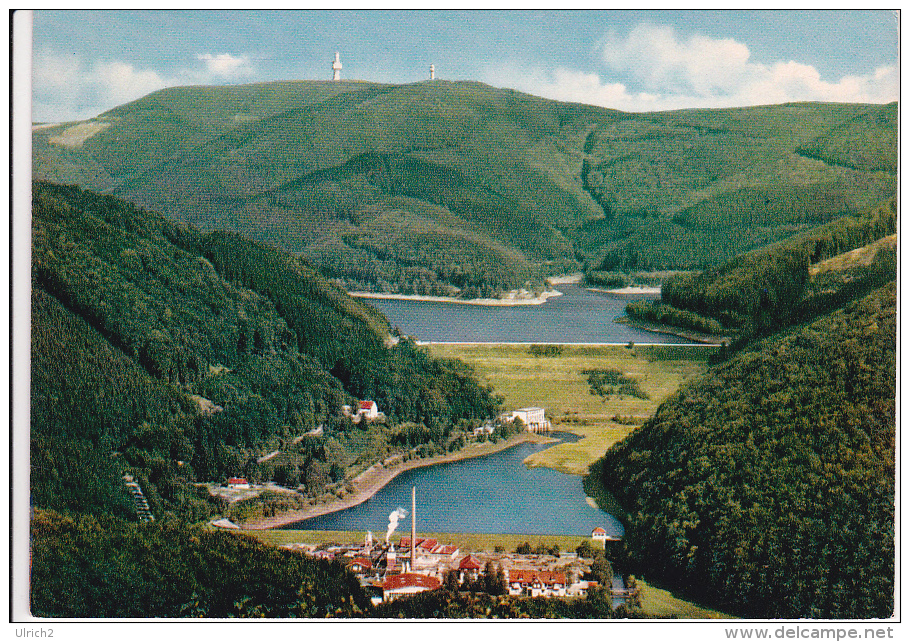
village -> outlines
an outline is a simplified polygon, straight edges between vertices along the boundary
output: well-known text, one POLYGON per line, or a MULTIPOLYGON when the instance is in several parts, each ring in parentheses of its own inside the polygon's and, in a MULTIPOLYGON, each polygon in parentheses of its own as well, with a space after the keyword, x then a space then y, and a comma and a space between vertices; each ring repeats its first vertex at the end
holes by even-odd
MULTIPOLYGON (((583 597, 599 587, 615 600, 624 600, 633 594, 618 575, 603 576, 604 551, 607 542, 619 540, 600 527, 591 530, 589 543, 579 552, 554 549, 542 550, 519 547, 515 552, 507 552, 499 547, 494 551, 463 551, 457 546, 431 538, 417 537, 415 489, 412 489, 411 534, 392 541, 392 535, 407 512, 399 508, 389 516, 389 527, 384 540, 368 532, 361 544, 320 543, 294 543, 280 545, 281 549, 299 551, 312 558, 339 561, 358 577, 361 584, 376 603, 443 587, 453 590, 476 590, 503 595, 554 598, 583 597)), ((519 422, 528 433, 548 433, 553 429, 543 407, 527 407, 505 413, 497 419, 501 422, 519 422)), ((254 495, 261 490, 240 476, 228 479, 225 487, 215 491, 231 501, 254 495)), ((361 401, 355 409, 344 407, 342 411, 356 422, 382 420, 383 416, 374 401, 361 401)), ((482 438, 493 431, 493 425, 488 423, 474 429, 474 438, 482 438)), ((211 523, 216 527, 234 529, 239 528, 228 520, 222 519, 211 523)), ((318 437, 318 429, 310 434, 318 437)))
MULTIPOLYGON (((593 546, 583 546, 577 552, 562 552, 557 548, 541 552, 520 547, 513 554, 497 548, 494 552, 463 552, 456 546, 431 538, 418 538, 416 532, 417 518, 416 487, 411 488, 411 535, 399 537, 397 549, 392 537, 401 519, 407 516, 407 511, 399 507, 390 514, 385 540, 378 540, 368 531, 362 544, 349 545, 333 544, 322 545, 299 543, 282 545, 284 549, 301 551, 314 558, 340 561, 357 576, 373 601, 377 603, 442 587, 454 590, 480 590, 486 593, 536 597, 583 597, 596 587, 602 586, 613 598, 627 598, 630 592, 593 546), (599 557, 600 565, 595 569, 599 557)), ((598 527, 591 532, 591 540, 603 551, 608 541, 617 541, 605 529, 598 527)))
MULTIPOLYGON (((358 545, 322 545, 298 543, 282 545, 285 550, 296 550, 314 558, 340 561, 356 575, 375 603, 442 587, 457 590, 480 590, 488 593, 535 597, 584 597, 593 589, 602 585, 611 597, 626 598, 631 594, 617 577, 608 584, 592 579, 596 548, 591 548, 591 558, 573 552, 551 551, 545 553, 525 552, 463 552, 456 546, 431 538, 401 536, 397 542, 377 540, 368 532, 363 543, 358 545)), ((591 535, 596 547, 611 539, 603 528, 598 528, 591 535)))

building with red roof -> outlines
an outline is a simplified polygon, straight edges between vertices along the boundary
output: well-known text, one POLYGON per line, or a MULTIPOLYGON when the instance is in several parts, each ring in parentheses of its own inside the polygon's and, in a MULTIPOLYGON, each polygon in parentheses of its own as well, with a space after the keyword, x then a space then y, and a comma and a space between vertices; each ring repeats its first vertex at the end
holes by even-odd
POLYGON ((364 417, 368 419, 375 419, 378 415, 378 405, 373 401, 369 400, 359 401, 358 414, 360 417, 364 417))
POLYGON ((440 545, 434 549, 433 554, 446 557, 453 559, 457 556, 459 552, 459 548, 454 545, 440 545))
POLYGON ((243 477, 232 477, 227 480, 227 485, 231 488, 248 488, 250 487, 249 483, 247 479, 243 477))
POLYGON ((469 554, 460 561, 459 566, 459 570, 472 570, 479 571, 483 566, 480 560, 473 555, 469 554))
POLYGON ((464 582, 466 578, 473 580, 477 579, 483 566, 482 562, 472 554, 469 554, 461 560, 458 567, 459 573, 459 578, 460 582, 464 582))
POLYGON ((567 587, 565 572, 546 571, 534 569, 509 569, 507 577, 510 595, 529 595, 533 597, 540 596, 550 597, 555 596, 565 596, 567 587))
POLYGON ((372 569, 372 562, 368 557, 358 556, 351 559, 348 563, 348 568, 356 574, 360 574, 369 573, 372 569))
POLYGON ((437 578, 425 575, 414 573, 403 573, 390 576, 382 583, 383 599, 389 601, 394 599, 403 595, 409 595, 439 588, 442 584, 437 578))

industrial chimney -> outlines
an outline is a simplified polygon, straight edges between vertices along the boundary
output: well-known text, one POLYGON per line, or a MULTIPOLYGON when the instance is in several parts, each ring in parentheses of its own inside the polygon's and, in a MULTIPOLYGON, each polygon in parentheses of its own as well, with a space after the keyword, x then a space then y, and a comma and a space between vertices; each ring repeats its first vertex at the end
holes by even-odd
POLYGON ((411 572, 415 572, 416 554, 416 487, 412 487, 412 509, 411 514, 412 518, 411 531, 411 550, 410 554, 411 560, 411 572))

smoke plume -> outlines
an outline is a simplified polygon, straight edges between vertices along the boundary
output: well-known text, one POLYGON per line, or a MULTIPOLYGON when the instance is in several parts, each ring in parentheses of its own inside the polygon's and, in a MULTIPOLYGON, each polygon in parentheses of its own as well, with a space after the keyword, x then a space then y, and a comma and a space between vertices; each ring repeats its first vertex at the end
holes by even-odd
POLYGON ((389 515, 389 523, 385 540, 386 543, 388 543, 392 535, 397 528, 399 520, 403 519, 408 516, 408 511, 399 506, 398 508, 389 515))

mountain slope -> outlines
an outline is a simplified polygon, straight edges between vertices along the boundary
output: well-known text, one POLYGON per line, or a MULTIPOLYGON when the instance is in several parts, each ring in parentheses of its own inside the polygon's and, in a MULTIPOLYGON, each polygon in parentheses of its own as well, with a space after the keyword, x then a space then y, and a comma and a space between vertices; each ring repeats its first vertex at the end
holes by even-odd
POLYGON ((680 318, 695 313, 706 323, 722 326, 738 334, 740 342, 773 332, 799 321, 807 321, 820 313, 834 309, 864 293, 882 285, 894 278, 896 259, 896 243, 878 245, 865 251, 868 260, 862 265, 857 265, 851 274, 838 276, 812 267, 843 253, 866 247, 884 237, 894 235, 897 229, 897 201, 893 198, 855 216, 844 216, 770 246, 741 255, 726 263, 704 271, 674 275, 663 284, 660 305, 638 304, 629 308, 628 314, 648 319, 659 309, 666 310, 673 308, 684 311, 680 318))
POLYGON ((596 466, 598 478, 615 494, 627 513, 625 541, 634 564, 646 575, 743 616, 765 618, 890 618, 894 608, 894 538, 896 350, 896 291, 894 282, 804 327, 760 342, 690 383, 659 408, 654 418, 608 452, 596 466))
POLYGON ((552 101, 476 83, 438 81, 398 86, 356 82, 291 82, 229 87, 189 87, 166 89, 110 111, 89 122, 35 130, 33 172, 38 177, 111 192, 207 230, 227 229, 301 253, 349 287, 470 295, 495 293, 558 271, 577 268, 576 258, 602 270, 704 267, 846 213, 858 212, 890 196, 895 190, 896 106, 807 104, 731 109, 635 114, 552 101))
POLYGON ((297 257, 228 233, 203 234, 118 199, 66 186, 37 182, 33 185, 32 414, 32 499, 36 506, 65 510, 131 516, 120 476, 127 471, 139 477, 154 511, 202 519, 210 509, 189 484, 245 473, 267 482, 275 472, 255 459, 282 446, 295 452, 296 474, 304 491, 317 495, 343 484, 351 466, 366 466, 393 450, 400 422, 423 424, 432 448, 445 448, 456 425, 494 416, 498 403, 462 363, 433 360, 408 341, 390 342, 388 323, 378 312, 344 294, 297 257), (342 414, 342 405, 369 398, 388 416, 388 424, 355 426, 342 414), (324 428, 322 437, 293 441, 321 424, 324 428))

